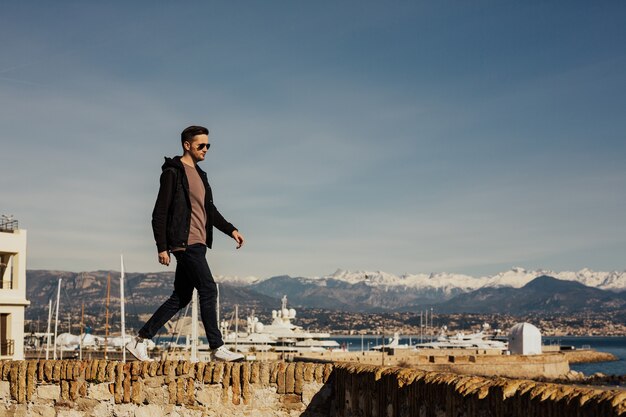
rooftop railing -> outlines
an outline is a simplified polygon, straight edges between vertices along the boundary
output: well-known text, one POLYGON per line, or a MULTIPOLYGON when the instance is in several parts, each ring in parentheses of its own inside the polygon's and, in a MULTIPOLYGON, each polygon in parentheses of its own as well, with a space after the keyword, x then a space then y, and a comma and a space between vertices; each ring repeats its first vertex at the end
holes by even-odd
POLYGON ((3 216, 0 216, 0 232, 7 232, 11 233, 16 230, 18 229, 18 220, 15 219, 14 220, 12 216, 1 215, 3 216))

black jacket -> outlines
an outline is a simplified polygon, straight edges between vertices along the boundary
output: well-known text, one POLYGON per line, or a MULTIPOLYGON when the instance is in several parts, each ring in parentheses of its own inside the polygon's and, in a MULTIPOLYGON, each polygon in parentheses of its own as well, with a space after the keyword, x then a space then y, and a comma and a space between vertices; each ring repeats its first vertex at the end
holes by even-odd
MULTIPOLYGON (((160 187, 152 215, 152 226, 158 252, 180 248, 185 248, 187 244, 191 218, 191 204, 189 194, 189 184, 180 157, 170 158, 165 157, 165 162, 162 166, 162 173, 160 177, 160 187)), ((230 236, 236 228, 224 219, 213 203, 212 191, 208 182, 206 173, 196 165, 197 170, 205 186, 206 232, 206 245, 211 249, 213 236, 213 227, 230 236)))

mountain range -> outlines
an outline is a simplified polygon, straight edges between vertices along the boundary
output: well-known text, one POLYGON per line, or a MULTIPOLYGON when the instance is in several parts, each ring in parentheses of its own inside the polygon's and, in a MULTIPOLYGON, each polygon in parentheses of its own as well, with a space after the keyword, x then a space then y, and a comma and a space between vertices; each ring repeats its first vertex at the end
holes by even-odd
MULTIPOLYGON (((596 272, 586 269, 576 272, 528 271, 521 268, 514 268, 509 271, 486 277, 475 278, 465 275, 440 273, 397 276, 389 273, 339 270, 328 276, 310 278, 306 277, 276 276, 263 279, 252 277, 242 278, 218 276, 216 280, 220 285, 222 307, 227 311, 235 304, 267 312, 280 307, 280 297, 287 295, 290 307, 365 312, 416 311, 433 306, 438 312, 497 313, 524 314, 529 312, 566 313, 602 309, 619 310, 626 309, 626 272, 596 272)), ((29 270, 27 274, 27 296, 31 303, 26 316, 31 319, 47 317, 48 301, 56 296, 56 285, 59 278, 63 278, 62 303, 68 304, 73 316, 80 312, 80 301, 84 301, 86 313, 94 317, 104 317, 107 275, 111 275, 111 311, 115 314, 119 301, 119 272, 98 271, 77 273, 61 271, 29 270)), ((127 313, 136 316, 152 313, 172 292, 173 272, 153 273, 126 273, 127 313)))
MULTIPOLYGON (((444 273, 446 272, 397 275, 381 271, 348 271, 340 269, 331 274, 318 277, 303 278, 322 285, 329 280, 340 281, 349 284, 364 284, 369 286, 386 288, 395 287, 415 289, 424 292, 433 291, 444 296, 452 296, 460 292, 466 292, 485 287, 506 287, 521 288, 529 282, 539 276, 550 276, 558 279, 578 282, 587 286, 618 292, 626 290, 626 271, 599 272, 586 268, 576 272, 570 271, 564 271, 560 272, 542 269, 530 270, 519 267, 515 267, 509 270, 492 275, 477 277, 462 274, 444 273)), ((259 284, 276 277, 260 278, 251 276, 249 277, 217 277, 221 281, 243 286, 259 284)))

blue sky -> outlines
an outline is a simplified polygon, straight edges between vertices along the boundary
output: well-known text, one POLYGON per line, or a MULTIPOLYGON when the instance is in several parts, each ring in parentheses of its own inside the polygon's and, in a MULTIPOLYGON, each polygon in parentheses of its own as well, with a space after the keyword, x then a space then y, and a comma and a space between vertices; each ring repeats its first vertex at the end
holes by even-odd
POLYGON ((180 154, 179 133, 188 124, 204 124, 210 128, 212 147, 202 166, 209 174, 218 208, 247 237, 246 247, 236 252, 232 240, 219 234, 209 258, 214 273, 222 275, 324 275, 338 268, 380 270, 395 273, 460 272, 472 275, 492 274, 515 266, 561 270, 624 270, 626 247, 626 3, 622 2, 307 2, 141 2, 24 2, 0 5, 0 213, 13 214, 29 234, 28 268, 73 270, 117 269, 121 252, 130 271, 160 271, 149 222, 163 156, 180 154))

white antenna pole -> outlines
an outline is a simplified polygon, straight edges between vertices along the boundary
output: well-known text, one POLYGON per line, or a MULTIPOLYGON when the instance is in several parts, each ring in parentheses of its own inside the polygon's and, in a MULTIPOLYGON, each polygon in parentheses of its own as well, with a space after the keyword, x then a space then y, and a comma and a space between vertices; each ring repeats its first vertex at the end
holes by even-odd
POLYGON ((56 307, 55 318, 54 344, 53 360, 57 360, 57 343, 58 321, 59 306, 60 298, 60 293, 62 278, 59 278, 58 284, 57 295, 56 307))
MULTIPOLYGON (((125 329, 125 309, 124 286, 124 280, 125 276, 123 255, 124 254, 120 255, 121 263, 120 291, 120 297, 121 319, 121 329, 122 343, 124 344, 126 343, 125 336, 126 336, 125 329)), ((123 346, 122 351, 122 358, 123 362, 126 362, 126 350, 123 346)))
POLYGON ((198 336, 198 304, 197 300, 198 298, 198 294, 197 289, 194 288, 192 295, 192 319, 191 324, 192 328, 191 339, 191 353, 190 362, 198 362, 197 354, 198 336))
POLYGON ((46 360, 50 359, 49 358, 49 349, 51 341, 51 332, 50 334, 51 329, 52 309, 52 299, 50 299, 49 302, 49 306, 48 319, 46 335, 46 360))
MULTIPOLYGON (((219 326, 220 320, 220 297, 219 284, 216 283, 217 294, 216 303, 216 308, 217 322, 219 326)), ((223 337, 225 336, 223 335, 222 335, 223 337)))

